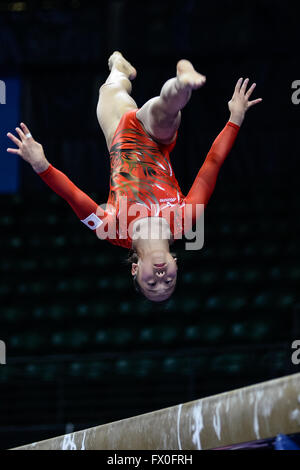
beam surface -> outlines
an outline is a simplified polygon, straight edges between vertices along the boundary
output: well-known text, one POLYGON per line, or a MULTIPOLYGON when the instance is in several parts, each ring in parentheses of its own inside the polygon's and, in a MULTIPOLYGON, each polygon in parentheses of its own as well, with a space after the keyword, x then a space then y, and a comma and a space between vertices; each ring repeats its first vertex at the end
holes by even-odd
POLYGON ((210 449, 233 444, 272 437, 280 433, 287 434, 300 432, 300 373, 292 375, 186 403, 153 412, 95 427, 16 448, 22 450, 193 450, 210 449))

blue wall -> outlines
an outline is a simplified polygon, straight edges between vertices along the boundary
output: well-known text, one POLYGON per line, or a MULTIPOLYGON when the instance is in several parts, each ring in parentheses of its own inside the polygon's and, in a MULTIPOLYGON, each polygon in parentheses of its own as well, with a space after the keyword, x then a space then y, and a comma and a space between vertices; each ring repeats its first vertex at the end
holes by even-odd
POLYGON ((0 77, 1 80, 5 82, 6 88, 6 104, 0 104, 0 193, 12 193, 17 191, 19 186, 19 161, 20 157, 9 153, 5 150, 9 147, 15 148, 15 146, 6 135, 8 131, 16 134, 15 128, 19 125, 20 111, 20 79, 16 77, 0 77))

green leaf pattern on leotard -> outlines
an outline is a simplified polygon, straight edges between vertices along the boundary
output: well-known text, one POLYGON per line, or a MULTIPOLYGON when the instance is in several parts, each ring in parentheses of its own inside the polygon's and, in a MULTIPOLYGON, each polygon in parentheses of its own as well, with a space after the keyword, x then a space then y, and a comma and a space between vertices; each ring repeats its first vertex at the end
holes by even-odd
POLYGON ((114 137, 115 144, 112 145, 110 152, 111 165, 110 190, 108 202, 114 205, 121 196, 126 196, 129 203, 140 203, 145 205, 150 208, 151 204, 160 204, 156 196, 154 190, 156 183, 165 189, 166 198, 177 193, 181 194, 178 184, 173 174, 173 170, 167 157, 160 149, 158 144, 150 138, 145 139, 145 135, 134 129, 130 128, 120 130, 114 137))

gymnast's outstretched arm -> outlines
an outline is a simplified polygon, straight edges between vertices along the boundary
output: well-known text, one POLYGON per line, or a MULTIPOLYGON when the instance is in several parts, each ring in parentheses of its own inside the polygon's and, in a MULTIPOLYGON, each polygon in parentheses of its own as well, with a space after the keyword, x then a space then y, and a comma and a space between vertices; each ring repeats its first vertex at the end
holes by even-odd
POLYGON ((95 230, 100 223, 99 215, 105 216, 104 211, 100 208, 98 204, 82 191, 63 173, 49 163, 45 156, 42 145, 35 141, 29 131, 26 125, 21 123, 21 128, 17 127, 16 130, 19 136, 19 139, 9 132, 7 136, 17 145, 18 149, 8 148, 7 152, 19 155, 22 159, 30 164, 35 172, 39 175, 50 188, 67 201, 81 221, 85 223, 90 229, 95 230))
POLYGON ((193 221, 196 216, 195 204, 207 204, 213 192, 220 169, 232 147, 245 116, 246 111, 252 106, 262 101, 261 97, 251 101, 248 101, 256 85, 254 82, 246 93, 246 90, 249 80, 240 78, 237 83, 232 98, 228 104, 230 112, 230 118, 225 127, 215 140, 190 190, 185 199, 185 202, 193 205, 193 221))

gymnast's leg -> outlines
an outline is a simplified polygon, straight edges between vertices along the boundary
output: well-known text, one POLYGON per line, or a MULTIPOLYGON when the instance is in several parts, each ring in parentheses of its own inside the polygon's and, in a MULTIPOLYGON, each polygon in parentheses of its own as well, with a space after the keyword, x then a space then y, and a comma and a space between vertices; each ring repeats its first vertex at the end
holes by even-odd
POLYGON ((167 144, 174 140, 176 131, 179 127, 181 119, 181 114, 180 110, 186 105, 190 98, 193 89, 197 89, 204 85, 206 78, 195 70, 190 61, 182 59, 177 64, 177 76, 167 81, 162 88, 160 95, 151 99, 142 106, 138 111, 136 115, 143 125, 145 129, 154 139, 167 144))
POLYGON ((137 73, 135 68, 126 60, 120 52, 115 51, 110 57, 108 62, 110 73, 105 83, 100 87, 99 94, 99 98, 97 106, 97 117, 101 128, 104 134, 109 151, 110 149, 111 143, 113 136, 121 118, 126 111, 137 108, 136 103, 130 95, 132 89, 131 80, 135 78, 137 73))

